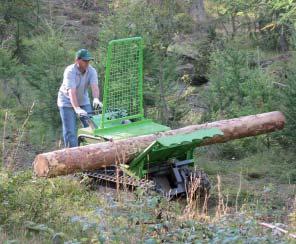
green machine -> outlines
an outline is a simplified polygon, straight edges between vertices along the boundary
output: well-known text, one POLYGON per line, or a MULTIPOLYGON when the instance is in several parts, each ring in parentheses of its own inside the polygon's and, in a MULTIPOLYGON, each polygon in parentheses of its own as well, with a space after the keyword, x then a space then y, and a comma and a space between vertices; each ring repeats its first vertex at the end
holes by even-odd
MULTIPOLYGON (((108 46, 106 72, 103 87, 103 108, 99 113, 88 117, 89 127, 79 129, 78 134, 78 140, 80 145, 92 143, 98 143, 111 140, 116 140, 162 132, 170 130, 167 126, 156 123, 151 120, 144 117, 143 98, 143 41, 141 37, 135 37, 110 41, 108 46)), ((185 193, 190 183, 194 180, 199 180, 200 190, 209 190, 210 184, 206 175, 201 171, 194 169, 193 151, 204 139, 218 135, 223 135, 223 132, 217 128, 201 130, 186 134, 161 137, 150 145, 127 165, 120 168, 120 174, 118 174, 118 167, 114 166, 86 173, 91 177, 109 182, 115 182, 134 186, 138 186, 147 182, 152 182, 158 191, 170 196, 185 193)))

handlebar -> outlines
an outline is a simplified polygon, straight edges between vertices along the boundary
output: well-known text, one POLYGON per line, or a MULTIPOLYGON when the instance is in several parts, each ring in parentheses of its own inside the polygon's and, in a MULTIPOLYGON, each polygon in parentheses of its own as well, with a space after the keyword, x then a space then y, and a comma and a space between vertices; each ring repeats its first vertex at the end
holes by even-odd
POLYGON ((88 113, 87 115, 80 115, 79 118, 80 119, 83 125, 83 122, 82 121, 84 121, 93 129, 97 129, 98 127, 94 122, 92 119, 92 116, 96 114, 94 112, 90 112, 92 113, 88 113))

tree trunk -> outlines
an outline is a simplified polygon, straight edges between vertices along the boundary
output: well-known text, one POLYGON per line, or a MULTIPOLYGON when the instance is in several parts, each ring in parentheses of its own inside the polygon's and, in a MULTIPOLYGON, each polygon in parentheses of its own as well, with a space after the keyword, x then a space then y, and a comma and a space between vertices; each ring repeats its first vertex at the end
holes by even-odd
POLYGON ((232 37, 233 39, 236 34, 237 29, 236 26, 236 14, 238 13, 233 13, 230 18, 231 18, 232 33, 232 37))
POLYGON ((287 30, 284 25, 281 25, 280 35, 279 42, 280 51, 285 52, 289 50, 289 46, 286 33, 287 33, 287 30))
POLYGON ((200 23, 205 22, 207 17, 206 18, 206 13, 204 5, 204 0, 193 0, 189 11, 191 16, 195 22, 200 23))
POLYGON ((37 155, 33 164, 35 174, 40 177, 52 177, 60 175, 64 175, 76 172, 98 169, 110 165, 120 163, 128 163, 140 152, 149 146, 155 140, 163 136, 189 133, 201 129, 217 127, 221 129, 225 135, 216 137, 205 139, 201 145, 206 145, 220 143, 240 138, 254 136, 279 130, 283 128, 285 123, 285 116, 280 112, 276 111, 274 112, 248 116, 227 120, 218 121, 199 125, 193 125, 178 129, 156 134, 140 136, 122 140, 93 144, 85 146, 65 149, 41 154, 37 155))
POLYGON ((169 114, 169 110, 166 102, 165 95, 166 91, 165 93, 164 83, 163 85, 165 79, 164 74, 165 71, 163 69, 164 66, 163 61, 160 65, 160 69, 159 74, 160 74, 159 81, 159 90, 160 90, 159 94, 160 110, 159 108, 160 113, 160 117, 162 124, 166 124, 168 121, 169 114))

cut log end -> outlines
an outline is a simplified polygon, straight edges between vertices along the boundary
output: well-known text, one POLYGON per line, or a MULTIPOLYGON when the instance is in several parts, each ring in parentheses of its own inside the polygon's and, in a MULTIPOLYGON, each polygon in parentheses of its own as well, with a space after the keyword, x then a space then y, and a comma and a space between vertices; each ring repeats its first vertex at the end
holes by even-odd
POLYGON ((37 175, 39 177, 48 177, 49 175, 49 163, 46 157, 45 158, 42 154, 38 154, 33 163, 33 167, 35 175, 37 175))

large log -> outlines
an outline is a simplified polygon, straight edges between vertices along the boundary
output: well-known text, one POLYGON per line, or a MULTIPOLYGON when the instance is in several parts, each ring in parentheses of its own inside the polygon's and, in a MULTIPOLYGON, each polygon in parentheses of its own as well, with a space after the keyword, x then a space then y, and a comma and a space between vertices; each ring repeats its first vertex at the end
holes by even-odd
POLYGON ((87 145, 81 147, 69 148, 37 155, 33 163, 34 173, 40 177, 51 177, 84 171, 97 169, 117 163, 127 163, 154 141, 162 136, 193 132, 200 129, 217 127, 223 131, 224 135, 211 138, 204 141, 201 145, 206 145, 220 143, 240 138, 254 136, 279 130, 283 128, 285 124, 285 116, 280 112, 276 111, 255 115, 251 115, 233 119, 217 121, 215 122, 189 126, 178 129, 156 134, 140 136, 122 140, 87 145))

